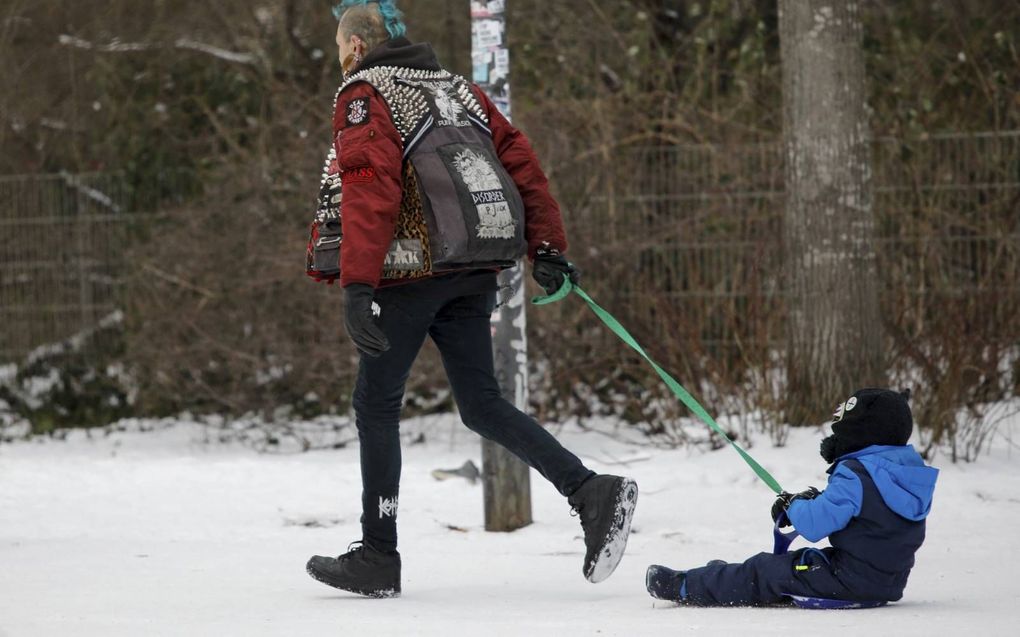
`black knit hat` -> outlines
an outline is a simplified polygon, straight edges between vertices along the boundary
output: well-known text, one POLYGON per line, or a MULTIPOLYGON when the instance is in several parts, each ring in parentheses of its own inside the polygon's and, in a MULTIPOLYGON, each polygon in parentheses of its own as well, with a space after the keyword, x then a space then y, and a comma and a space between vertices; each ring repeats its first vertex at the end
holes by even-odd
POLYGON ((843 455, 874 445, 905 445, 909 440, 913 427, 912 414, 908 403, 909 391, 904 393, 878 388, 866 388, 857 391, 837 407, 832 426, 833 435, 823 441, 821 451, 823 458, 830 462, 843 455))

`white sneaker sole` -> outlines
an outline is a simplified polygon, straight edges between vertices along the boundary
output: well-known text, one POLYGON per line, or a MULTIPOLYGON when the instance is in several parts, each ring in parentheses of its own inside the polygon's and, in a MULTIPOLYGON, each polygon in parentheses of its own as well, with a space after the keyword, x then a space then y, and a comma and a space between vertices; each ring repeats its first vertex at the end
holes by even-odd
POLYGON ((591 571, 586 578, 591 582, 596 583, 604 581, 613 573, 624 555, 631 527, 631 523, 638 496, 638 488, 635 481, 624 477, 617 499, 613 522, 605 543, 595 558, 591 571))

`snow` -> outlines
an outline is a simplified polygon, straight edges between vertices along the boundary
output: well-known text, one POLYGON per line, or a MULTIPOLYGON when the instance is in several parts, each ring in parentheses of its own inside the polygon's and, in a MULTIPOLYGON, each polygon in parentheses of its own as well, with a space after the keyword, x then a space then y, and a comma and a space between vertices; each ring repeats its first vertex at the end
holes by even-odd
POLYGON ((175 41, 175 48, 197 51, 208 54, 225 61, 250 65, 256 63, 256 56, 250 53, 241 53, 227 50, 205 43, 199 42, 186 38, 181 38, 175 41))
MULTIPOLYGON (((126 53, 148 51, 159 48, 158 44, 142 42, 122 42, 115 38, 109 44, 100 44, 66 34, 61 34, 58 38, 59 44, 86 50, 94 50, 107 53, 126 53)), ((230 51, 207 43, 200 42, 186 38, 178 38, 173 45, 177 49, 194 51, 204 53, 224 61, 250 65, 255 63, 257 59, 255 55, 250 53, 230 51)))
MULTIPOLYGON (((44 359, 59 356, 69 352, 79 352, 85 344, 99 332, 120 325, 124 322, 124 313, 120 310, 116 310, 101 318, 94 326, 82 330, 72 335, 63 341, 41 345, 28 353, 25 358, 24 366, 31 366, 44 359)), ((17 367, 13 365, 8 365, 3 368, 10 371, 0 372, 0 383, 7 382, 12 379, 17 372, 17 367)))
POLYGON ((58 37, 58 41, 61 45, 74 47, 86 50, 96 50, 108 53, 113 53, 147 51, 151 49, 152 45, 144 43, 124 43, 115 38, 108 44, 104 45, 91 42, 84 39, 66 34, 62 34, 58 37))
MULTIPOLYGON (((359 536, 358 446, 296 454, 260 454, 237 442, 219 442, 214 427, 181 420, 157 422, 108 435, 73 432, 63 441, 46 439, 0 445, 0 635, 6 637, 52 635, 530 635, 652 635, 694 632, 705 635, 947 635, 964 631, 984 635, 1016 635, 1020 611, 1019 561, 1012 544, 1020 525, 1020 475, 1012 432, 1020 433, 1020 418, 1000 424, 989 453, 973 464, 936 463, 942 470, 927 533, 903 601, 883 609, 847 611, 729 608, 680 608, 649 598, 642 583, 648 563, 690 568, 716 558, 739 560, 771 546, 771 493, 731 450, 660 449, 568 426, 553 431, 595 471, 627 473, 638 481, 641 491, 628 552, 614 576, 596 586, 583 579, 581 529, 562 498, 533 472, 534 525, 507 535, 482 530, 482 490, 461 479, 433 480, 431 470, 480 461, 479 441, 450 415, 406 422, 409 440, 424 432, 426 443, 405 445, 400 517, 404 596, 391 600, 363 599, 326 587, 307 576, 303 567, 310 554, 338 554, 359 536)), ((789 490, 824 485, 824 465, 816 453, 820 430, 793 430, 785 448, 774 448, 763 438, 750 450, 789 490)))
MULTIPOLYGON (((115 213, 122 213, 122 208, 112 198, 99 190, 90 187, 83 184, 81 179, 67 171, 61 171, 60 175, 67 185, 81 193, 81 194, 95 203, 115 213)), ((119 323, 122 317, 115 319, 119 323)), ((109 321, 109 317, 103 320, 109 321)))

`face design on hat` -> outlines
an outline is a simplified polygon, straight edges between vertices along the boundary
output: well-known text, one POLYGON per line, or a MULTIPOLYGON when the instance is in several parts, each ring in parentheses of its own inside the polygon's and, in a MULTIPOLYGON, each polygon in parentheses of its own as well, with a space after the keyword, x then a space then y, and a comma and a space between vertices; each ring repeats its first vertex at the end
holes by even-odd
POLYGON ((843 419, 844 415, 855 408, 857 404, 857 396, 852 396, 839 405, 833 415, 833 423, 838 422, 843 419))
POLYGON ((827 462, 832 462, 837 458, 873 445, 907 445, 913 426, 912 418, 906 395, 888 389, 866 388, 856 392, 836 408, 831 427, 833 433, 822 442, 820 453, 827 462))

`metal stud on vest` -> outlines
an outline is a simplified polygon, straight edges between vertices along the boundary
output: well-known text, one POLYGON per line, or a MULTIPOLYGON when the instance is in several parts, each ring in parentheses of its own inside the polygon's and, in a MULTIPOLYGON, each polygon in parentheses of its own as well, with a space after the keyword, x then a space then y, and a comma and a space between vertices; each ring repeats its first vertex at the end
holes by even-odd
MULTIPOLYGON (((415 189, 413 193, 405 192, 393 242, 384 262, 383 279, 413 278, 456 269, 480 267, 510 267, 528 250, 524 234, 524 205, 515 184, 497 157, 486 114, 465 79, 444 71, 429 71, 388 66, 371 68, 350 76, 337 93, 337 100, 347 87, 360 82, 369 83, 385 99, 403 146, 405 189, 415 189)), ((321 281, 339 277, 339 251, 342 245, 341 207, 325 204, 340 199, 341 179, 329 171, 329 157, 323 180, 323 197, 312 229, 316 245, 309 247, 308 273, 321 281), (324 258, 312 258, 325 237, 329 248, 337 247, 324 258)))

